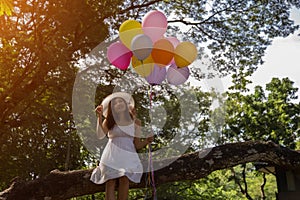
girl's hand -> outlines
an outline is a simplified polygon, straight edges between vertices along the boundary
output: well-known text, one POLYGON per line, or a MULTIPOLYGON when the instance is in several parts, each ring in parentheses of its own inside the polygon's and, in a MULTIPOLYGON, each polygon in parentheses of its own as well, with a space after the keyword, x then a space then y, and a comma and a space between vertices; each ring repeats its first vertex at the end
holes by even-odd
POLYGON ((153 142, 154 138, 154 136, 151 136, 146 138, 147 144, 149 144, 153 142))
POLYGON ((102 117, 103 113, 103 105, 98 105, 100 106, 97 106, 95 110, 97 115, 99 116, 97 117, 102 117))
POLYGON ((129 106, 129 110, 132 115, 133 119, 136 119, 136 111, 134 107, 135 106, 130 105, 132 106, 129 106))

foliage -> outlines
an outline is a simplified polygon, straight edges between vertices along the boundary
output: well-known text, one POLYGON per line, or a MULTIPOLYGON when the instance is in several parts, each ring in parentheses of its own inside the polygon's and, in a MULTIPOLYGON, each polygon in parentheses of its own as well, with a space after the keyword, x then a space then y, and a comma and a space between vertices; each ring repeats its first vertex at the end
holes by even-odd
POLYGON ((228 99, 226 102, 226 126, 224 129, 224 133, 229 141, 263 140, 267 141, 270 140, 294 149, 299 138, 299 115, 300 107, 299 103, 295 103, 292 101, 297 99, 296 93, 298 88, 293 87, 293 82, 287 78, 280 79, 278 78, 273 78, 271 82, 267 84, 265 90, 260 86, 256 86, 254 92, 251 94, 244 94, 241 92, 228 92, 228 99))
MULTIPOLYGON (((158 199, 167 200, 177 200, 181 199, 196 200, 200 199, 207 200, 220 200, 227 199, 231 200, 236 199, 247 199, 241 192, 234 180, 232 171, 229 169, 223 170, 215 171, 205 178, 199 180, 191 181, 183 181, 166 184, 162 185, 157 188, 157 195, 158 199)), ((249 164, 247 167, 247 181, 249 193, 254 199, 261 199, 261 191, 259 188, 263 181, 263 175, 261 172, 257 172, 253 165, 249 164)), ((266 184, 264 188, 265 194, 268 200, 275 200, 276 189, 276 183, 275 176, 271 174, 266 175, 267 180, 266 184)), ((151 188, 148 188, 148 190, 130 190, 130 199, 140 200, 144 198, 146 194, 150 192, 147 196, 151 196, 151 188)), ((242 173, 242 169, 239 165, 233 169, 238 173, 242 173)))
MULTIPOLYGON (((253 93, 249 93, 248 83, 252 83, 246 78, 250 75, 241 69, 240 73, 233 75, 233 85, 227 93, 225 104, 226 113, 224 126, 221 128, 222 132, 222 138, 221 142, 231 142, 253 140, 270 141, 295 149, 299 141, 299 119, 300 103, 294 102, 299 98, 295 95, 298 89, 293 86, 293 82, 287 78, 280 79, 278 78, 273 78, 270 83, 266 84, 265 90, 260 86, 256 86, 253 93)), ((260 187, 256 184, 252 184, 253 179, 249 178, 243 180, 245 185, 244 189, 240 184, 240 192, 244 193, 247 199, 258 199, 257 194, 250 194, 247 190, 247 184, 249 187, 260 187)), ((245 175, 245 171, 244 174, 238 173, 236 175, 236 180, 241 180, 245 175)), ((265 195, 266 199, 270 197, 270 195, 265 195)))
POLYGON ((103 39, 108 31, 103 24, 93 25, 99 19, 95 12, 85 12, 90 8, 82 1, 69 2, 27 1, 15 1, 14 5, 16 10, 11 17, 4 16, 0 18, 1 27, 0 70, 1 91, 0 96, 1 101, 0 105, 1 113, 0 119, 1 127, 0 141, 1 145, 1 170, 7 173, 1 173, 1 181, 6 185, 13 177, 18 176, 24 179, 33 179, 44 175, 54 169, 75 169, 84 166, 84 159, 81 154, 84 150, 75 129, 75 125, 72 118, 71 97, 73 83, 77 70, 72 63, 79 56, 75 52, 86 52, 90 50, 90 43, 103 39), (102 30, 103 35, 97 33, 102 30))
POLYGON ((263 63, 262 57, 267 46, 271 44, 272 38, 280 36, 285 37, 296 30, 299 26, 293 26, 293 22, 289 18, 289 11, 293 5, 299 8, 300 4, 299 1, 255 1, 233 0, 195 1, 192 0, 188 1, 176 1, 165 6, 170 10, 181 17, 172 21, 179 22, 188 26, 192 26, 193 30, 184 33, 186 38, 194 38, 203 47, 207 46, 210 52, 213 56, 211 57, 212 63, 211 67, 223 74, 228 74, 231 72, 236 72, 241 67, 245 67, 246 71, 254 72, 258 65, 263 63))

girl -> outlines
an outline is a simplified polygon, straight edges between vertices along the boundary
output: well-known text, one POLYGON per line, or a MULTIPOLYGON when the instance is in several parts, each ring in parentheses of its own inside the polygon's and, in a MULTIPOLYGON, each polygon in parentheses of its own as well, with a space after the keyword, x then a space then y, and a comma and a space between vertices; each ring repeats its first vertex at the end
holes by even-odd
POLYGON ((142 141, 140 139, 141 131, 140 126, 141 124, 139 120, 135 118, 134 106, 134 102, 130 94, 120 92, 112 94, 105 98, 101 105, 96 107, 96 111, 98 116, 97 131, 97 136, 101 139, 107 136, 109 139, 103 152, 98 169, 93 172, 91 179, 94 183, 100 184, 104 183, 106 184, 105 195, 105 200, 115 200, 115 186, 118 181, 118 200, 126 200, 128 197, 129 181, 139 183, 143 172, 143 168, 137 153, 136 150, 141 149, 153 141, 153 137, 149 137, 142 141), (102 123, 102 116, 107 117, 102 123), (132 112, 128 112, 131 105, 132 112), (95 173, 99 173, 96 176, 95 173), (98 179, 94 178, 98 176, 98 179))

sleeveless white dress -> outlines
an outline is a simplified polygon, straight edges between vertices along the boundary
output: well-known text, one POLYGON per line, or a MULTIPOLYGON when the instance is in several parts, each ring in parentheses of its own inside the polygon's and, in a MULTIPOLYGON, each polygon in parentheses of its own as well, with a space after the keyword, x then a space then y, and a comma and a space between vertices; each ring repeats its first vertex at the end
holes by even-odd
POLYGON ((133 123, 127 126, 121 126, 115 125, 112 130, 108 131, 108 141, 101 157, 99 166, 93 170, 90 180, 97 184, 103 184, 108 180, 118 178, 123 176, 127 176, 132 182, 139 183, 143 172, 143 168, 140 160, 135 148, 134 144, 135 124, 133 123))

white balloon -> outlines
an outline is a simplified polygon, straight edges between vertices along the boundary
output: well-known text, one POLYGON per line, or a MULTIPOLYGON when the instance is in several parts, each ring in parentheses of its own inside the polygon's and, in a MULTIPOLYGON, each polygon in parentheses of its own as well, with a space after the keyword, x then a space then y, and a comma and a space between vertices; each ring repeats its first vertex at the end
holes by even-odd
POLYGON ((144 34, 139 34, 134 37, 131 43, 131 48, 132 52, 137 59, 138 57, 138 60, 142 60, 141 61, 147 58, 151 53, 153 46, 153 45, 152 41, 150 37, 144 34))

